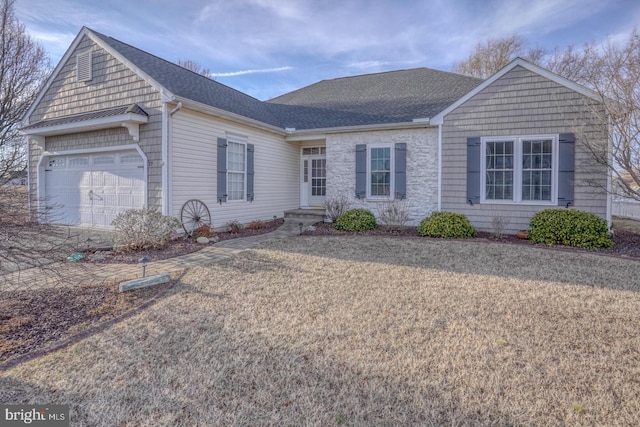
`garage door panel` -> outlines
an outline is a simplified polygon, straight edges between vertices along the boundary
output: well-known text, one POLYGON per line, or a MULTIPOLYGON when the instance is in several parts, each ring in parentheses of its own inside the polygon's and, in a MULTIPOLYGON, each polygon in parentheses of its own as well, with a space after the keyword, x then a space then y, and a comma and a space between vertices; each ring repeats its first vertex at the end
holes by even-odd
POLYGON ((127 209, 143 207, 145 203, 144 194, 145 181, 143 161, 137 152, 129 151, 117 153, 104 153, 89 155, 63 156, 51 157, 47 164, 45 190, 50 206, 56 205, 52 210, 51 221, 57 223, 102 227, 110 227, 117 214, 127 209))

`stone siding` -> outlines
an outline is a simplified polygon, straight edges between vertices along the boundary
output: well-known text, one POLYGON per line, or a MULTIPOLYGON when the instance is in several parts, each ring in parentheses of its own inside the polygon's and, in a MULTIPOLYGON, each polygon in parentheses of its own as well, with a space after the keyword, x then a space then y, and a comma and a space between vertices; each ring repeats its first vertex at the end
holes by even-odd
POLYGON ((364 200, 355 198, 355 148, 357 144, 400 143, 407 143, 407 172, 406 205, 409 211, 411 225, 417 225, 419 221, 437 209, 438 193, 438 128, 412 129, 359 132, 328 135, 326 140, 327 170, 327 198, 341 195, 345 195, 350 199, 352 208, 365 208, 371 210, 377 217, 379 208, 386 202, 376 200, 364 200))

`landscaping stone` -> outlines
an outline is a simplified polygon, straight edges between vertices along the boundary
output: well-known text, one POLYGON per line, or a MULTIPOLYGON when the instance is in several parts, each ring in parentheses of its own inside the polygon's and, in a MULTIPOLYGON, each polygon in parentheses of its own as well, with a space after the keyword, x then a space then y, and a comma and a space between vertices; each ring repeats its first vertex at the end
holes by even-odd
POLYGON ((197 243, 202 244, 207 244, 211 241, 206 237, 201 236, 196 239, 197 243))
POLYGON ((87 260, 94 262, 102 261, 106 259, 113 254, 112 253, 111 251, 96 251, 96 252, 87 256, 87 260))
POLYGON ((156 285, 170 282, 170 277, 169 273, 164 273, 159 275, 136 279, 120 283, 119 289, 121 293, 122 292, 156 285))

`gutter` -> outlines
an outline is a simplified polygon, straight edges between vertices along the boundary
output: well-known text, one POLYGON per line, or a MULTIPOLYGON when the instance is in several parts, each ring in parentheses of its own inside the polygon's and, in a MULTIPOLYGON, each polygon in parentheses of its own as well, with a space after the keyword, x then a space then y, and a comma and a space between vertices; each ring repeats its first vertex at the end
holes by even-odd
POLYGON ((283 128, 265 123, 258 120, 248 118, 238 114, 232 113, 216 107, 209 106, 209 105, 194 101, 178 96, 174 96, 171 100, 182 104, 186 107, 227 120, 265 130, 285 137, 287 133, 283 128))
POLYGON ((442 147, 442 124, 438 124, 438 163, 437 194, 437 210, 442 212, 442 147))
POLYGON ((388 130, 414 128, 424 128, 435 127, 427 120, 421 120, 419 121, 390 123, 363 125, 348 126, 325 128, 321 128, 298 130, 288 128, 288 134, 286 138, 287 142, 300 141, 322 138, 326 135, 333 134, 357 132, 388 130))

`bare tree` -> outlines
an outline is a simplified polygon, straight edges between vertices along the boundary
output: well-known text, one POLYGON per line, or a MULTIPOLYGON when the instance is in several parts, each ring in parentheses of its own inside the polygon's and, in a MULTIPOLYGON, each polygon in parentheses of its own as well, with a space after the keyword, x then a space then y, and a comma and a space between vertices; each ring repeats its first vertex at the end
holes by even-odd
MULTIPOLYGON (((593 45, 586 46, 580 57, 583 67, 576 80, 597 93, 600 101, 597 105, 592 105, 592 117, 600 120, 600 125, 608 131, 609 149, 604 156, 601 144, 588 133, 581 135, 585 145, 600 163, 607 165, 613 176, 618 190, 625 196, 640 200, 640 35, 635 28, 626 41, 621 44, 611 42, 599 48, 593 45)), ((571 55, 567 54, 566 62, 572 61, 571 55)))
POLYGON ((183 60, 181 59, 176 63, 182 67, 208 78, 211 76, 211 72, 209 69, 205 68, 199 63, 193 60, 183 60))
MULTIPOLYGON (((0 317, 5 316, 10 295, 29 290, 32 286, 59 282, 66 268, 61 268, 68 256, 78 250, 79 244, 71 238, 68 229, 47 224, 47 213, 44 202, 41 208, 35 207, 33 212, 29 212, 27 189, 22 186, 4 185, 14 172, 25 168, 26 158, 26 142, 18 131, 22 118, 33 102, 50 68, 45 51, 27 33, 24 26, 17 20, 14 11, 14 0, 0 0, 0 303, 0 317)), ((78 276, 68 277, 76 281, 78 276)))
POLYGON ((467 60, 455 65, 453 71, 477 77, 487 78, 518 56, 580 84, 595 92, 597 101, 584 99, 576 105, 577 111, 583 111, 582 117, 573 122, 581 142, 596 161, 608 167, 612 174, 617 192, 640 201, 640 35, 635 28, 624 43, 610 42, 602 46, 590 42, 579 48, 571 45, 563 49, 557 47, 549 55, 539 48, 524 50, 524 40, 517 35, 502 39, 489 39, 483 43, 479 43, 467 60), (606 131, 606 136, 593 131, 594 126, 606 131), (610 146, 605 146, 608 139, 610 146))
POLYGON ((33 101, 42 83, 50 70, 49 62, 45 50, 29 36, 24 27, 17 19, 14 12, 14 0, 1 0, 0 7, 0 185, 4 184, 15 170, 23 170, 26 166, 26 150, 24 138, 19 135, 18 128, 21 120, 33 101))
POLYGON ((491 38, 477 44, 475 49, 466 60, 453 65, 453 72, 479 78, 485 79, 489 77, 505 66, 514 59, 519 56, 532 62, 537 63, 544 57, 545 51, 541 48, 537 47, 524 50, 523 46, 525 42, 521 36, 517 35, 513 35, 506 38, 499 39, 491 38))

